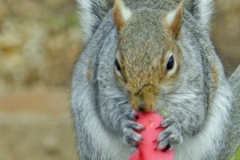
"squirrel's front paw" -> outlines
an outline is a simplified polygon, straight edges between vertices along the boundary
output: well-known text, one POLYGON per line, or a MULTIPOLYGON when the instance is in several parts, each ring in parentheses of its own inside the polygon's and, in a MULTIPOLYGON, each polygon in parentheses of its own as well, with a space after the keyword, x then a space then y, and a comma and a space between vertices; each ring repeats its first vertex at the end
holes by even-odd
POLYGON ((136 130, 143 130, 144 128, 141 124, 137 123, 134 121, 137 117, 135 113, 131 113, 131 114, 127 116, 127 118, 124 122, 122 128, 123 126, 123 137, 124 141, 132 147, 136 148, 137 147, 137 143, 142 141, 142 137, 138 132, 137 134, 136 130))
POLYGON ((160 126, 166 128, 162 133, 160 133, 157 139, 158 143, 159 141, 158 149, 164 150, 168 150, 173 148, 176 145, 180 143, 182 143, 183 139, 182 137, 181 128, 179 124, 175 118, 169 118, 171 117, 167 118, 166 118, 160 126))

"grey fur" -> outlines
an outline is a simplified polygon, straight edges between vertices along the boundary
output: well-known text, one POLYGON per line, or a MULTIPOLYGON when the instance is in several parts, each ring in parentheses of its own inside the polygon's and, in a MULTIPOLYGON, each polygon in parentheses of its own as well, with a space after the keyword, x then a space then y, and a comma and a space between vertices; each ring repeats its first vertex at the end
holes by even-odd
MULTIPOLYGON (((174 85, 178 86, 173 94, 165 94, 164 89, 160 92, 160 97, 155 111, 160 112, 164 110, 167 113, 163 124, 168 127, 163 133, 159 135, 159 148, 169 145, 175 148, 176 152, 175 160, 215 160, 219 159, 219 153, 223 148, 227 134, 226 127, 230 121, 230 113, 232 105, 232 98, 231 91, 224 74, 223 67, 215 52, 208 33, 205 27, 199 27, 198 19, 190 12, 186 10, 184 16, 183 26, 182 30, 184 37, 178 42, 183 52, 183 67, 180 78, 174 85), (220 79, 217 85, 214 84, 214 76, 211 70, 213 66, 218 66, 220 79)), ((114 68, 115 54, 118 42, 116 29, 112 17, 112 12, 109 12, 104 19, 101 21, 92 38, 89 42, 80 59, 76 66, 73 79, 72 92, 72 108, 77 134, 78 149, 82 160, 126 160, 132 153, 131 148, 135 146, 138 141, 141 141, 141 136, 134 131, 134 129, 142 129, 141 125, 134 122, 135 115, 132 107, 129 102, 129 96, 128 92, 121 90, 114 74, 114 68), (93 73, 93 76, 88 76, 89 71, 93 73)), ((138 3, 144 6, 142 1, 139 0, 138 3)), ((175 5, 170 5, 172 10, 175 5)))
POLYGON ((221 152, 219 160, 226 160, 230 158, 234 153, 240 145, 240 95, 240 66, 239 66, 228 80, 231 87, 235 96, 234 99, 234 107, 232 111, 231 116, 232 124, 228 127, 228 131, 229 135, 228 135, 224 149, 221 152))
POLYGON ((96 60, 99 53, 101 49, 105 46, 104 50, 109 54, 109 58, 113 57, 112 49, 116 48, 116 43, 109 43, 109 41, 116 41, 116 34, 113 22, 110 13, 101 24, 91 40, 85 50, 82 54, 80 59, 76 66, 72 83, 72 110, 76 128, 77 136, 77 140, 78 150, 82 160, 120 160, 127 159, 132 153, 127 145, 122 143, 122 140, 119 135, 113 133, 108 130, 102 121, 95 102, 94 85, 93 79, 87 79, 87 74, 88 70, 95 71, 95 66, 98 62, 96 60), (107 44, 110 44, 109 48, 107 48, 107 44))
MULTIPOLYGON (((84 42, 88 42, 93 34, 96 30, 101 21, 105 16, 108 13, 109 9, 113 7, 114 0, 76 0, 79 4, 80 8, 81 22, 82 31, 84 32, 83 37, 84 42)), ((185 7, 193 16, 198 22, 199 23, 199 27, 202 27, 207 30, 210 30, 209 24, 211 24, 209 22, 214 11, 214 5, 215 0, 161 0, 161 1, 165 2, 166 5, 158 5, 160 0, 151 0, 152 5, 151 9, 167 9, 171 10, 174 3, 176 4, 174 5, 181 3, 179 2, 184 1, 186 7, 185 7), (203 4, 204 6, 201 5, 203 4)), ((127 5, 132 7, 129 8, 136 9, 132 6, 144 6, 148 5, 149 0, 124 0, 124 1, 127 5), (134 3, 137 5, 132 5, 130 4, 134 3)))

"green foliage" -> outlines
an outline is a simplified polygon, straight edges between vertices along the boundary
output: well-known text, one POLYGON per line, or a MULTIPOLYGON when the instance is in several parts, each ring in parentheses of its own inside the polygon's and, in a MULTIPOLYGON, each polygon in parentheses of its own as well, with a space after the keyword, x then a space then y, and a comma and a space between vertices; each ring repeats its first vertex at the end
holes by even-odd
POLYGON ((230 160, 240 160, 240 145, 237 150, 230 160))

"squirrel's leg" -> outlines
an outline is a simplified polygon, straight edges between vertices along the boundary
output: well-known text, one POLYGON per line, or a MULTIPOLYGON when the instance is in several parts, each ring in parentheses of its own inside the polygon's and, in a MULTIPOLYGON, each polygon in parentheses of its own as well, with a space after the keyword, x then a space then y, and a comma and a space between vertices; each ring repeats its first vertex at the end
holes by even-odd
POLYGON ((122 137, 124 141, 128 143, 131 147, 137 147, 137 142, 141 141, 143 137, 134 130, 141 130, 145 127, 135 122, 135 120, 137 117, 132 108, 128 103, 116 98, 108 96, 101 96, 101 100, 98 104, 98 106, 100 110, 100 117, 105 127, 110 131, 122 137))
POLYGON ((211 101, 205 101, 201 100, 201 95, 196 95, 197 97, 188 102, 175 104, 169 107, 169 115, 167 115, 165 120, 162 125, 168 128, 164 132, 158 136, 158 140, 160 141, 159 148, 166 148, 166 146, 175 147, 176 151, 176 160, 193 160, 217 160, 220 152, 224 145, 225 140, 227 132, 226 128, 230 121, 229 119, 232 103, 232 97, 230 89, 226 81, 225 82, 223 78, 218 86, 215 91, 211 93, 211 101), (176 145, 181 142, 183 144, 176 145), (196 103, 189 103, 194 102, 196 103))
POLYGON ((123 137, 124 141, 128 143, 129 145, 133 147, 137 147, 137 142, 141 141, 142 139, 141 135, 135 132, 134 130, 140 130, 144 128, 143 126, 135 122, 135 120, 137 117, 133 110, 133 109, 126 99, 127 98, 121 97, 122 93, 117 91, 110 87, 106 88, 102 85, 99 85, 98 100, 97 106, 99 110, 100 117, 104 125, 108 130, 113 132, 114 133, 123 137))
POLYGON ((170 149, 183 142, 186 137, 192 137, 196 135, 201 129, 204 123, 205 119, 205 113, 207 109, 207 105, 205 104, 204 103, 204 96, 193 93, 191 94, 183 94, 181 95, 177 94, 173 94, 166 96, 168 97, 165 98, 170 100, 165 102, 164 110, 166 111, 166 115, 162 115, 164 116, 164 120, 162 124, 160 124, 160 127, 162 127, 166 128, 158 137, 157 141, 159 142, 158 149, 170 149))

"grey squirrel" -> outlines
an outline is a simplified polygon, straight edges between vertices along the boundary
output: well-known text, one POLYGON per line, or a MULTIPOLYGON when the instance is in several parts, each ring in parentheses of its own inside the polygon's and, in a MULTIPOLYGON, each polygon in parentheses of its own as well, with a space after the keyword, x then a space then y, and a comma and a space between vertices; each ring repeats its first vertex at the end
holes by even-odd
POLYGON ((230 123, 230 116, 233 100, 231 90, 224 74, 224 69, 215 51, 209 36, 209 22, 212 11, 212 0, 187 0, 183 2, 179 0, 137 0, 133 1, 111 0, 78 0, 82 13, 82 28, 85 32, 84 39, 88 45, 81 57, 76 67, 73 79, 72 92, 72 108, 75 120, 80 155, 82 160, 125 160, 134 152, 130 149, 136 146, 137 142, 142 141, 142 137, 135 130, 145 129, 134 121, 136 117, 134 110, 145 111, 155 111, 163 115, 165 120, 158 126, 166 127, 165 131, 156 139, 159 143, 157 149, 176 149, 175 160, 218 160, 225 143, 227 135, 227 127, 230 123))

